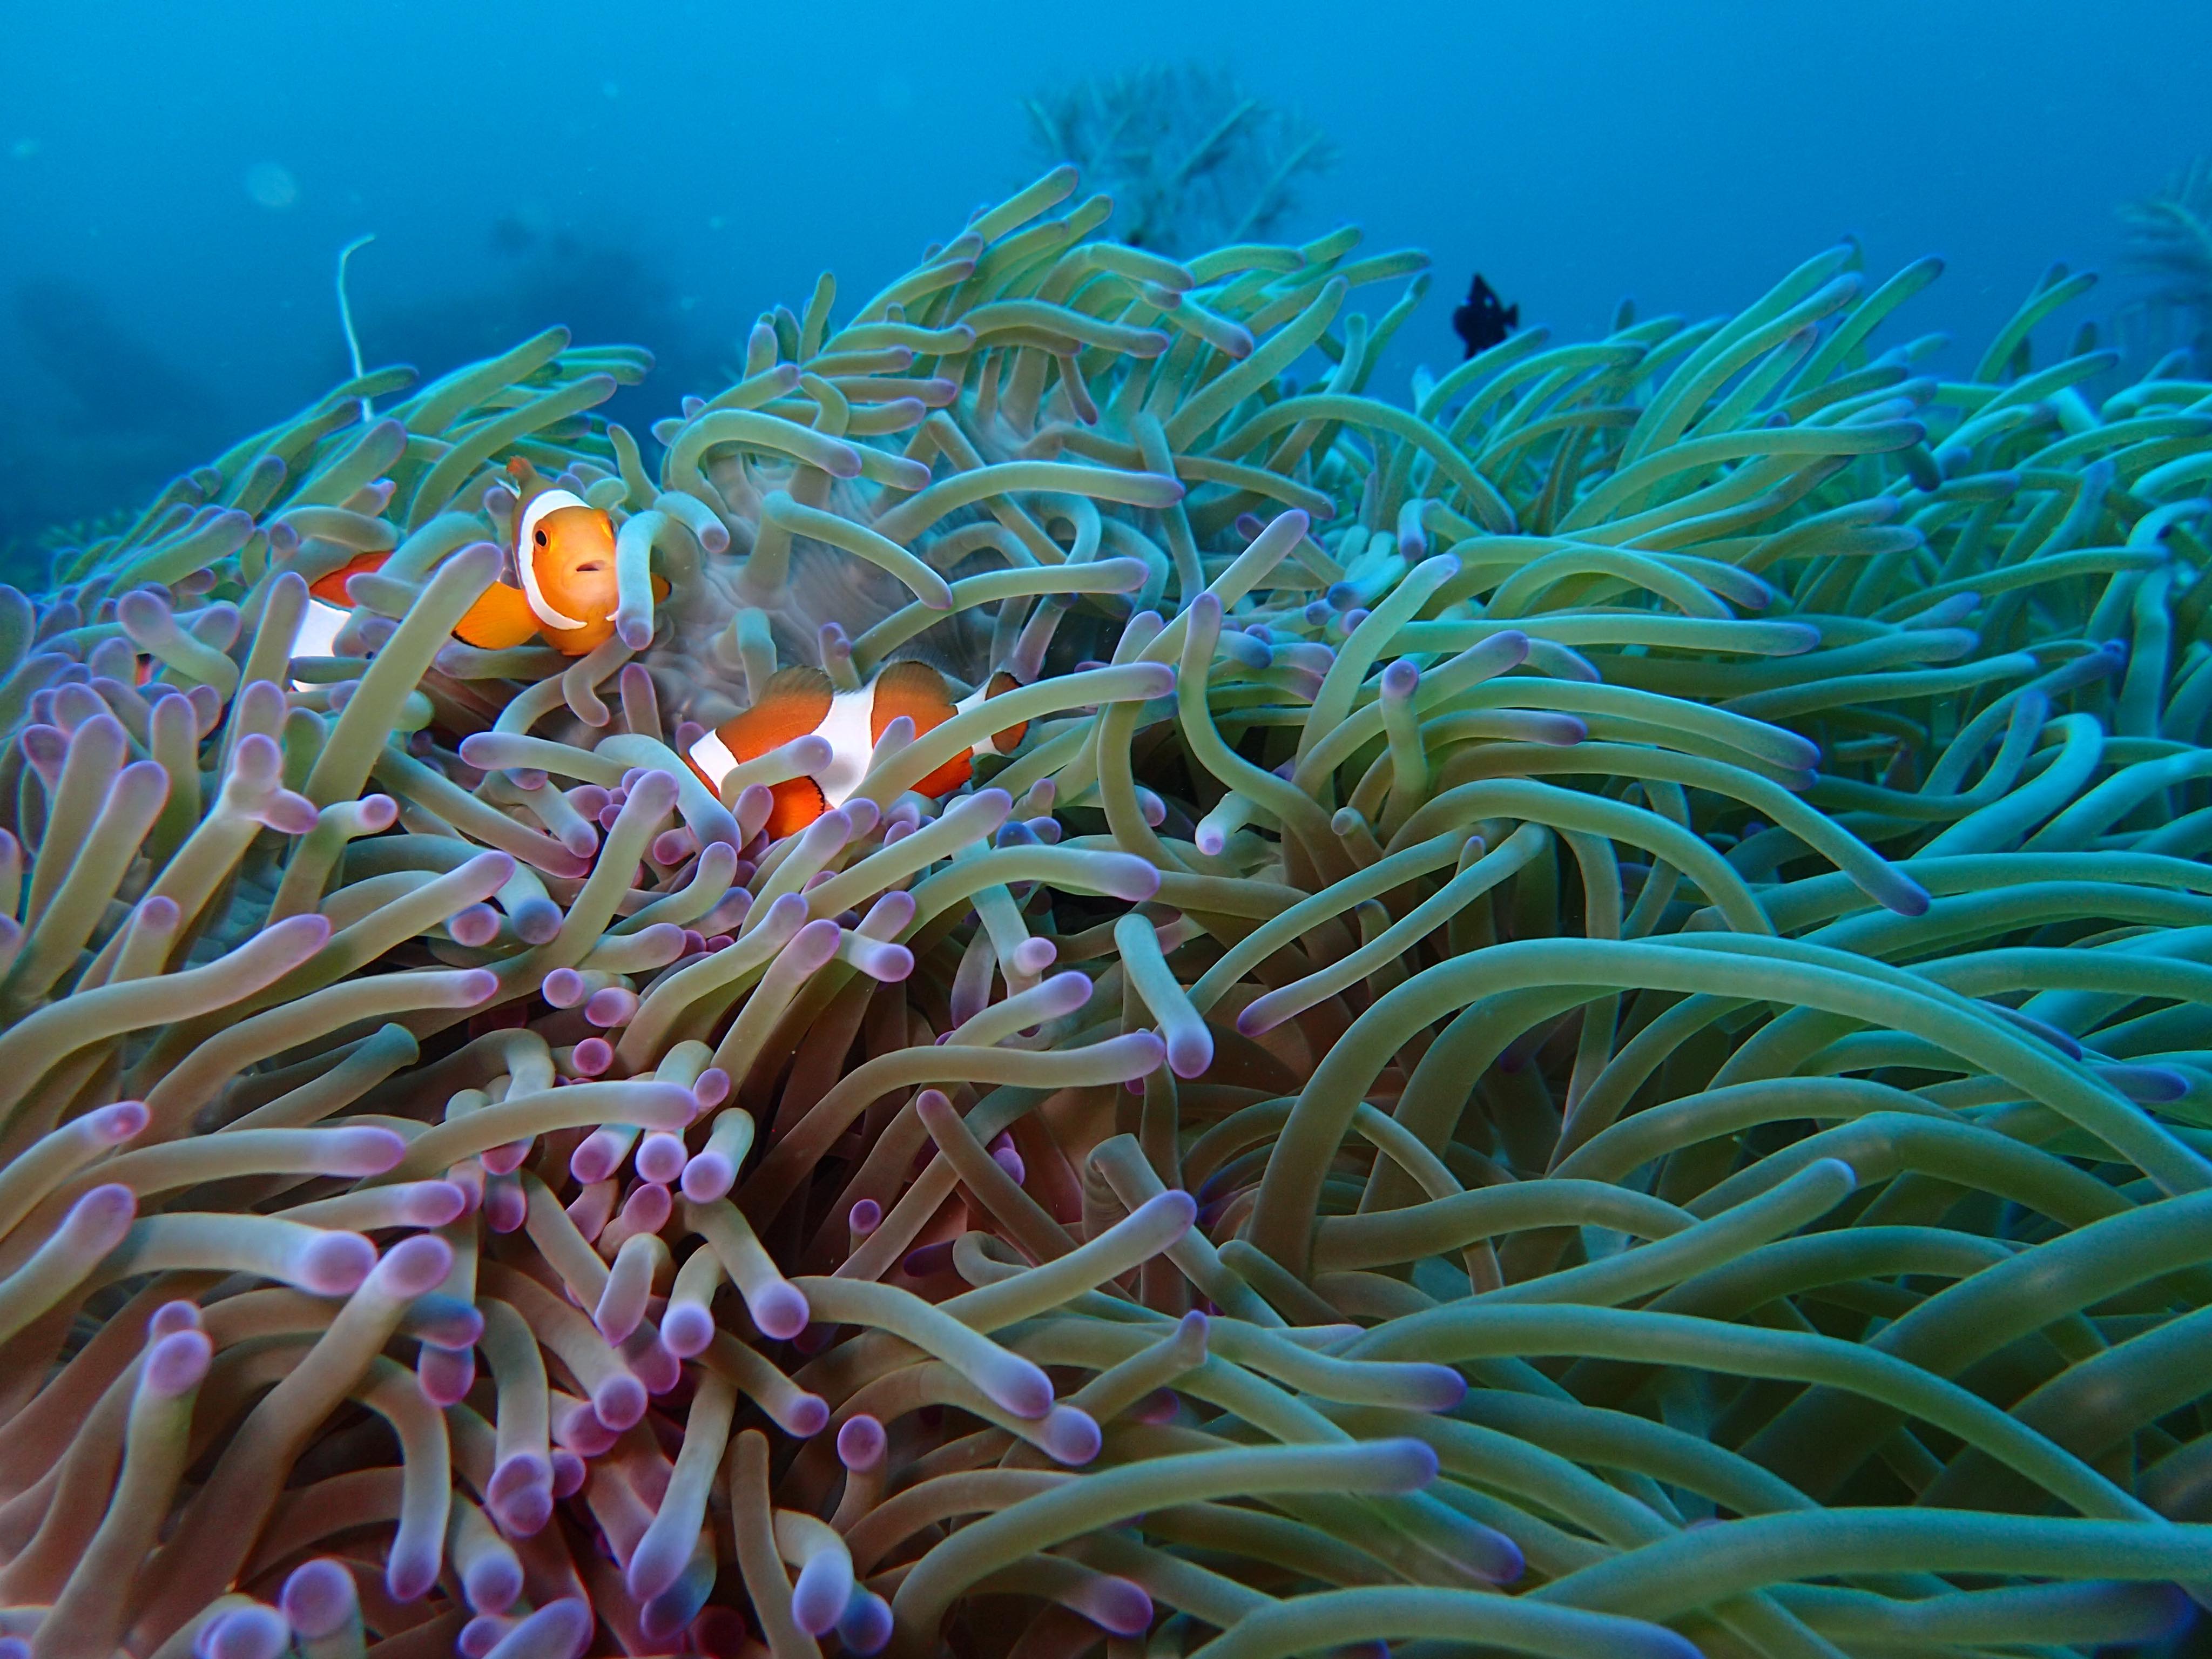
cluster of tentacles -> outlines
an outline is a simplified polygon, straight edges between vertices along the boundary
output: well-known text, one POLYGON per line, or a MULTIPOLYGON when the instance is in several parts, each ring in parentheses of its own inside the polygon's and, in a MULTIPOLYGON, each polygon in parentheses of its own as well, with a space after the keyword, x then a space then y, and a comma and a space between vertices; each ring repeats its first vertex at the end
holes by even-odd
POLYGON ((1525 332, 1393 403, 1368 381, 1423 289, 1417 254, 1355 258, 1355 234, 1173 261, 1098 239, 1108 210, 1055 173, 842 319, 834 285, 761 321, 739 383, 635 438, 589 412, 646 360, 549 335, 410 392, 407 370, 373 374, 176 483, 126 532, 66 555, 47 595, 0 594, 0 1652, 52 1659, 868 1654, 1250 1659, 1334 1648, 1642 1659, 2051 1654, 2170 1637, 2212 1583, 2212 387, 2159 374, 2117 392, 2094 340, 2037 368, 2029 336, 2087 280, 2055 271, 1965 380, 1919 374, 1931 343, 1869 343, 1933 264, 1869 287, 1838 247, 1733 318, 1634 321, 1579 345, 1525 332), (746 762, 717 798, 678 756, 794 663, 848 688, 915 653, 969 685, 1004 671, 1020 688, 921 734, 894 726, 843 806, 771 843, 769 789, 814 764, 801 741, 746 762), (502 565, 501 465, 518 454, 617 518, 621 627, 590 656, 467 647, 450 630, 502 565), (330 657, 291 658, 309 582, 382 551, 330 657), (1024 739, 941 801, 914 784, 1016 720, 1024 739), (1374 318, 1353 292, 1415 278, 1374 318))

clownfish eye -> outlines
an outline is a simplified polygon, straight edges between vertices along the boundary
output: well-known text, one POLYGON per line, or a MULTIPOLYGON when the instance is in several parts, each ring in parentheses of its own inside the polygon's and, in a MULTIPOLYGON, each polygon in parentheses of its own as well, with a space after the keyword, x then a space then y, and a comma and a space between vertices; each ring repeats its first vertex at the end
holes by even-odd
POLYGON ((549 538, 545 530, 539 528, 534 532, 534 541, 536 544, 542 547, 548 544, 549 538))

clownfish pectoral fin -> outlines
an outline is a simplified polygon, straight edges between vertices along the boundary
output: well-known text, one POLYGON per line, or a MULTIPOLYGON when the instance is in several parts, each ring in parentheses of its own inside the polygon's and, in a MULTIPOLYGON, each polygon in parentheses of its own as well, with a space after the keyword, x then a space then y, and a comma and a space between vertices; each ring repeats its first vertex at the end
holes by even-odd
POLYGON ((828 811, 828 802, 820 787, 811 777, 800 777, 770 786, 773 803, 764 830, 769 840, 775 841, 807 828, 828 811))
POLYGON ((453 630, 463 641, 483 649, 501 649, 522 646, 538 635, 540 625, 522 590, 496 581, 471 607, 453 630))
POLYGON ((655 573, 650 577, 651 589, 656 604, 665 601, 672 592, 672 587, 667 580, 655 573))
MULTIPOLYGON (((1024 720, 995 733, 990 740, 992 750, 1001 756, 1011 755, 1022 741, 1026 732, 1028 722, 1024 720)), ((986 701, 1019 688, 1021 683, 1010 673, 1002 671, 991 675, 985 691, 986 701)))

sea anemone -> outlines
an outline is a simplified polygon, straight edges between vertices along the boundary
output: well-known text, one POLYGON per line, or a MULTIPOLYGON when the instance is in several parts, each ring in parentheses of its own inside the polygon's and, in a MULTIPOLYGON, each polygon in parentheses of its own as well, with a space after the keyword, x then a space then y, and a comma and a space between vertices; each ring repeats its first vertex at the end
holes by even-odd
POLYGON ((1109 210, 1055 171, 840 320, 834 284, 762 321, 742 380, 664 423, 657 478, 631 434, 589 414, 643 358, 550 333, 392 402, 409 373, 374 372, 173 484, 125 531, 68 555, 48 595, 0 591, 0 1650, 63 1656, 875 1653, 1240 1659, 1387 1644, 1583 1659, 2073 1652, 2175 1632, 2212 1576, 2212 649, 2205 387, 2154 380, 2092 400, 2110 353, 2033 366, 2029 337, 2084 281, 2043 284, 1967 375, 1939 381, 1871 337, 1937 266, 1867 283, 1852 246, 1820 254, 1736 317, 1638 321, 1585 344, 1524 332, 1392 403, 1368 383, 1422 289, 1419 254, 1358 257, 1356 233, 1171 258, 1098 239, 1109 210), (892 724, 849 802, 770 842, 768 787, 808 767, 790 744, 709 793, 678 751, 793 663, 849 684, 917 652, 966 681, 1009 672, 1020 688, 920 735, 892 724), (465 647, 450 630, 500 572, 504 462, 519 455, 620 519, 617 634, 587 656, 465 647), (307 586, 368 552, 334 657, 291 658, 307 586), (1016 720, 1026 733, 948 800, 913 786, 1016 720), (1357 289, 1406 283, 1378 316, 1349 309, 1357 289))

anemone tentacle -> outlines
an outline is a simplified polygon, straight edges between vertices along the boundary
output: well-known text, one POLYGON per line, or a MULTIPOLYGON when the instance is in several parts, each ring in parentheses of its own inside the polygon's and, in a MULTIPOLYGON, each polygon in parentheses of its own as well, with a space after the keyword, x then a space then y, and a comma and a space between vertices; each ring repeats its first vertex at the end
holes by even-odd
POLYGON ((0 604, 0 1632, 35 1656, 588 1654, 1237 1655, 1437 1641, 1551 1656, 2080 1653, 2173 1632, 2212 1575, 2212 867, 2211 420, 2197 383, 2152 380, 2099 398, 2110 354, 2032 361, 2033 328, 2087 284, 2054 271, 1964 380, 1922 372, 1929 342, 1873 343, 1934 266, 1869 284, 1850 245, 1814 257, 1734 318, 1634 319, 1587 343, 1520 334, 1394 401, 1371 385, 1425 261, 1334 236, 1174 258, 1097 240, 1107 208, 1063 168, 986 214, 841 321, 834 282, 753 329, 738 382, 636 436, 592 411, 650 359, 554 331, 425 386, 378 369, 176 482, 125 530, 62 556, 52 591, 0 604), (794 668, 849 691, 907 657, 1000 695, 925 732, 891 720, 842 805, 776 838, 774 791, 826 764, 812 735, 746 761, 720 794, 681 758, 794 668), (450 629, 499 574, 516 457, 616 521, 620 625, 589 654, 465 645, 450 629), (293 657, 308 588, 361 556, 349 618, 319 657, 293 657))

